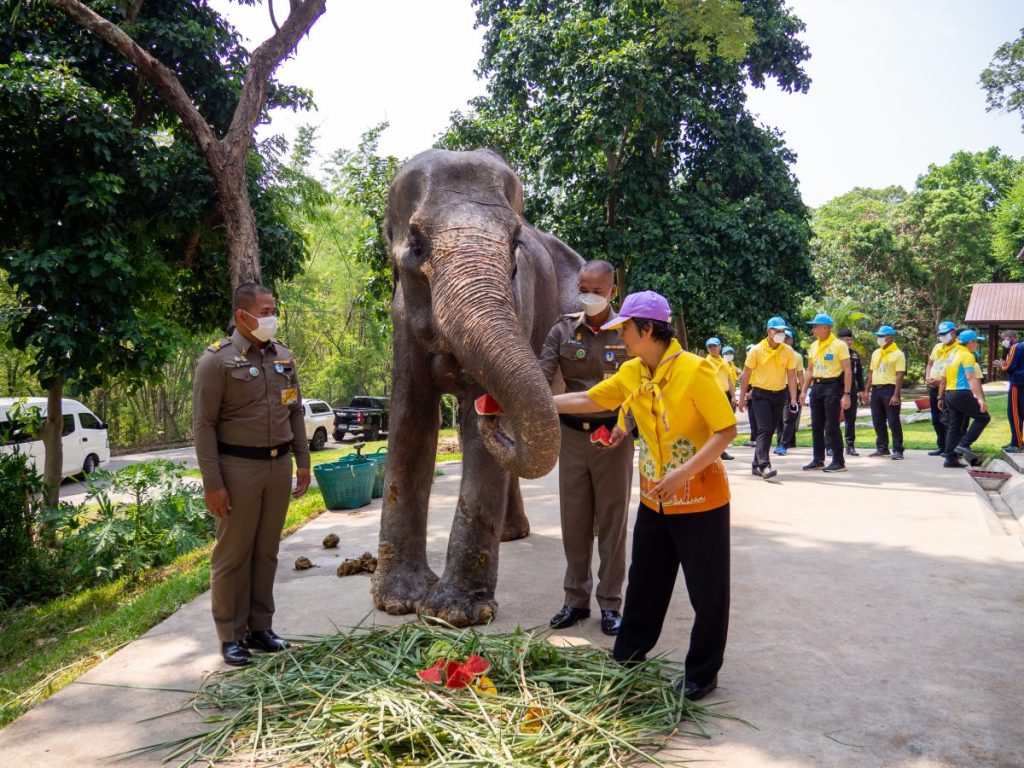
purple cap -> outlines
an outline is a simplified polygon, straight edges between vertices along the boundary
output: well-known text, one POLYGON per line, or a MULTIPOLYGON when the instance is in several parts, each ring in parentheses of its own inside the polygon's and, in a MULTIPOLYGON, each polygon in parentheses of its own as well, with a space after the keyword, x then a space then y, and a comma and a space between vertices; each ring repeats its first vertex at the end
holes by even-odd
POLYGON ((629 294, 625 299, 617 316, 600 327, 604 330, 620 327, 627 320, 634 318, 641 318, 669 322, 671 318, 671 313, 668 301, 658 293, 651 291, 642 292, 629 294))

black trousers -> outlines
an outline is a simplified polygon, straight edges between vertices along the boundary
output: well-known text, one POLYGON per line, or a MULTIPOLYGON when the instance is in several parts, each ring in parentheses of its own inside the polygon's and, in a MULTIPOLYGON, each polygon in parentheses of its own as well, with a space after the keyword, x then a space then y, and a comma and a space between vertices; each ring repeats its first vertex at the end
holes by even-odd
POLYGON ((987 411, 983 413, 975 396, 970 390, 946 390, 944 395, 945 405, 948 412, 948 426, 945 444, 951 456, 956 447, 970 448, 991 420, 991 416, 987 411), (967 425, 968 420, 972 420, 968 429, 967 425))
POLYGON ((754 411, 751 392, 746 403, 746 409, 750 433, 749 432, 750 441, 756 441, 757 431, 758 432, 756 415, 754 411))
POLYGON ((889 433, 886 426, 892 433, 893 450, 900 452, 904 451, 902 424, 900 420, 900 406, 893 406, 889 403, 895 391, 895 384, 872 386, 870 400, 870 407, 873 425, 876 436, 876 448, 886 451, 889 447, 889 433))
POLYGON ((937 406, 938 392, 938 387, 929 387, 929 397, 931 417, 931 422, 936 435, 937 449, 945 454, 946 448, 946 436, 948 429, 948 423, 942 419, 942 412, 937 406))
MULTIPOLYGON (((843 416, 843 426, 842 430, 845 434, 846 445, 847 449, 855 447, 856 427, 857 412, 858 412, 856 396, 857 392, 851 395, 851 404, 849 408, 844 411, 840 409, 843 416)), ((826 430, 825 439, 825 444, 826 450, 831 450, 832 446, 830 436, 826 430)))
POLYGON ((770 451, 772 439, 777 427, 781 423, 788 396, 788 389, 775 391, 753 388, 751 410, 754 415, 757 427, 755 451, 752 467, 763 469, 770 466, 770 451))
POLYGON ((792 412, 788 406, 784 408, 782 421, 778 426, 776 430, 776 445, 781 445, 787 448, 796 448, 796 439, 795 434, 798 428, 803 409, 802 396, 798 399, 798 409, 796 413, 792 412))
POLYGON ((618 661, 642 661, 656 644, 660 636, 680 566, 683 571, 688 597, 695 614, 685 665, 686 679, 702 685, 710 682, 722 666, 728 631, 730 596, 730 504, 705 512, 665 515, 640 504, 634 526, 632 552, 622 623, 614 645, 613 656, 618 661))
POLYGON ((812 432, 813 458, 814 462, 824 462, 826 446, 826 434, 833 453, 832 459, 834 463, 841 465, 846 464, 843 449, 843 437, 839 424, 839 416, 843 391, 843 378, 839 377, 834 380, 817 380, 812 386, 810 393, 810 401, 812 432))

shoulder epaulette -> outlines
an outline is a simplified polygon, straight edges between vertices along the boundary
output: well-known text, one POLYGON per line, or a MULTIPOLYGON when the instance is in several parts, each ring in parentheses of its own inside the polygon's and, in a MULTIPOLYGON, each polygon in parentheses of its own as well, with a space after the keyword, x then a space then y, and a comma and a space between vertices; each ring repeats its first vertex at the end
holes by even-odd
POLYGON ((213 342, 207 346, 207 350, 212 352, 216 352, 220 350, 224 345, 230 343, 231 340, 230 337, 226 337, 213 342))

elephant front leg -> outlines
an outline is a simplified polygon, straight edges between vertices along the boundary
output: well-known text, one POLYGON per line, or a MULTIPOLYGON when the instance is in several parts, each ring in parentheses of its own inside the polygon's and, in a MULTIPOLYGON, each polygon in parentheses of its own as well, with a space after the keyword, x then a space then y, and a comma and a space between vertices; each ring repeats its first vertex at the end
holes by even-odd
POLYGON ((430 379, 428 362, 414 341, 396 327, 394 355, 395 369, 403 371, 403 376, 396 378, 391 401, 387 464, 378 551, 378 565, 371 581, 371 593, 377 607, 391 614, 411 614, 438 579, 427 563, 426 554, 427 513, 436 459, 437 437, 440 424, 439 402, 440 396, 430 379))
POLYGON ((444 575, 418 605, 421 614, 438 618, 458 627, 486 623, 494 617, 497 607, 494 596, 497 579, 499 546, 512 477, 494 461, 481 440, 471 399, 463 397, 460 401, 460 434, 463 450, 463 478, 450 536, 444 575))

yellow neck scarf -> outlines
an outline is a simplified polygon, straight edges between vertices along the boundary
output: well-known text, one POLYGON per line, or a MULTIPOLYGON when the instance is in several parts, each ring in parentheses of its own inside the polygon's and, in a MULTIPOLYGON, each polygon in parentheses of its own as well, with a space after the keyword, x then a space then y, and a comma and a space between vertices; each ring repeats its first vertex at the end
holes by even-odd
POLYGON ((779 343, 775 348, 771 347, 769 340, 766 338, 762 340, 761 345, 768 355, 762 359, 759 363, 764 364, 771 360, 774 356, 778 354, 784 346, 788 346, 783 342, 779 343))
POLYGON ((676 339, 672 339, 653 374, 644 363, 641 369, 641 382, 639 386, 624 402, 620 413, 623 414, 631 409, 634 400, 641 394, 652 393, 652 406, 665 431, 669 430, 669 424, 664 404, 663 396, 660 386, 672 366, 672 362, 684 352, 676 339))
POLYGON ((888 347, 880 347, 879 350, 880 353, 877 359, 871 364, 871 370, 874 371, 884 362, 888 365, 888 358, 893 352, 900 351, 896 343, 892 342, 888 347))
POLYGON ((818 340, 817 343, 818 344, 814 359, 815 366, 816 364, 824 362, 824 355, 836 339, 835 334, 831 333, 825 340, 818 340))

